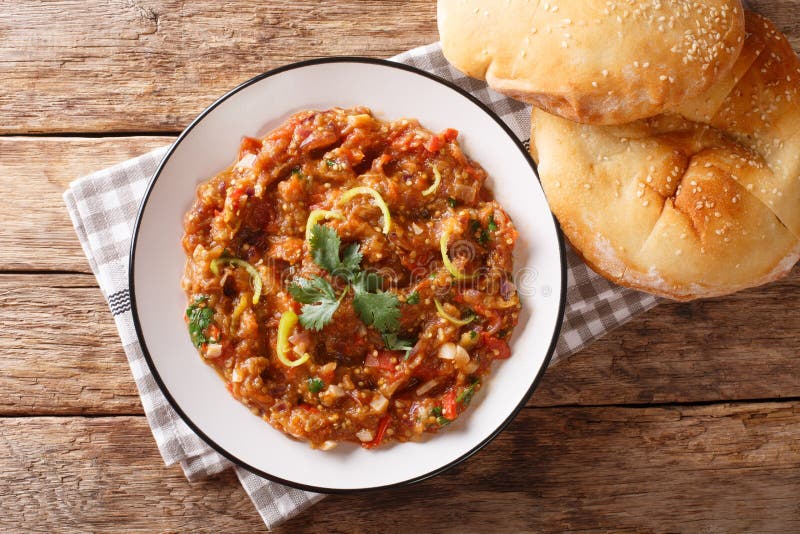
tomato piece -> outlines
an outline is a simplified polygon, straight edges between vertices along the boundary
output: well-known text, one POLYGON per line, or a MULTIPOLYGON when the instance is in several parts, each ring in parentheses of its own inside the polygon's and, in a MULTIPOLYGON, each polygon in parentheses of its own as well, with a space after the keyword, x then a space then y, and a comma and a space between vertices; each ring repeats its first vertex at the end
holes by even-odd
POLYGON ((451 128, 447 128, 440 134, 444 139, 446 142, 450 142, 456 139, 459 134, 458 130, 451 128))
POLYGON ((438 135, 436 135, 431 137, 431 138, 425 146, 426 150, 433 153, 438 152, 444 145, 444 141, 442 137, 438 135))
POLYGON ((368 354, 365 359, 365 366, 370 367, 375 367, 386 371, 393 372, 396 370, 396 362, 398 359, 399 351, 390 351, 382 350, 384 351, 379 351, 377 355, 373 351, 368 354), (392 361, 394 357, 395 361, 392 361))
POLYGON ((510 347, 507 342, 484 332, 482 335, 482 340, 483 344, 492 355, 493 359, 508 359, 511 355, 510 347))
POLYGON ((366 443, 362 443, 362 447, 366 448, 370 448, 377 447, 382 442, 389 425, 391 419, 390 415, 386 414, 381 419, 379 422, 377 431, 375 436, 373 440, 366 443))
POLYGON ((442 401, 443 404, 442 409, 442 415, 446 418, 452 421, 457 417, 457 402, 456 400, 457 396, 455 390, 451 390, 443 396, 442 401))
POLYGON ((257 154, 261 150, 262 144, 261 140, 256 138, 244 136, 242 139, 240 146, 238 157, 239 161, 245 154, 250 153, 257 154))

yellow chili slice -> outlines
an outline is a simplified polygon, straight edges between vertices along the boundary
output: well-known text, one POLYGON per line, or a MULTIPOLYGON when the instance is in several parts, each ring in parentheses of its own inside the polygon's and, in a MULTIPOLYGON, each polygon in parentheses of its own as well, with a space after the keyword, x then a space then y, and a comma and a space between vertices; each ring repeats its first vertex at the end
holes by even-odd
POLYGON ((345 192, 339 199, 337 205, 341 206, 356 196, 361 195, 370 195, 382 212, 384 218, 383 231, 384 234, 388 234, 391 226, 391 217, 389 209, 379 192, 372 188, 364 186, 356 187, 345 192))
POLYGON ((235 307, 232 313, 231 319, 231 323, 232 327, 236 326, 240 317, 246 308, 247 308, 248 302, 247 296, 244 292, 240 297, 239 301, 235 307))
POLYGON ((421 193, 424 196, 428 196, 436 192, 440 186, 441 180, 441 175, 436 165, 433 166, 434 181, 432 185, 421 193))
POLYGON ((444 231, 440 238, 440 249, 443 262, 446 269, 458 280, 469 280, 474 279, 476 275, 468 275, 463 273, 453 264, 448 255, 448 243, 450 235, 448 231, 444 231))
POLYGON ((439 316, 456 325, 461 326, 471 323, 475 319, 474 315, 466 319, 459 319, 454 317, 446 312, 438 299, 433 299, 439 316))
POLYGON ((345 216, 340 212, 336 211, 316 209, 311 211, 308 218, 306 228, 305 237, 307 241, 311 239, 311 231, 314 225, 318 223, 320 220, 329 219, 346 220, 345 216))
POLYGON ((261 295, 263 283, 259 272, 254 266, 247 262, 238 258, 220 257, 211 261, 210 268, 213 274, 219 275, 219 265, 223 263, 227 263, 231 265, 243 267, 250 275, 252 280, 254 293, 253 292, 252 302, 254 305, 258 303, 261 295))
POLYGON ((309 353, 306 353, 301 357, 296 360, 289 360, 287 355, 290 351, 288 338, 298 321, 298 315, 289 309, 282 314, 279 324, 276 350, 278 358, 281 362, 288 367, 296 367, 308 361, 310 357, 309 353))

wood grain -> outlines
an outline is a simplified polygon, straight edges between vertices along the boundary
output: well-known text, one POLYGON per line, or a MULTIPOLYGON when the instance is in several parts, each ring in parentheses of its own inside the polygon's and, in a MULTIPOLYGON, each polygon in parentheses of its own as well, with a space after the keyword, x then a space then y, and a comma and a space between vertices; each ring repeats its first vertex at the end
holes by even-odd
POLYGON ((91 272, 89 266, 79 244, 61 196, 69 183, 79 177, 115 164, 171 142, 172 137, 148 136, 119 138, 34 138, 0 137, 0 196, 6 203, 0 215, 0 270, 46 270, 91 272))
MULTIPOLYGON (((722 532, 727 531, 788 532, 800 529, 800 508, 796 502, 800 486, 800 446, 795 438, 800 432, 800 403, 783 403, 660 408, 543 408, 524 410, 517 421, 484 451, 448 473, 413 487, 345 496, 330 496, 310 511, 283 526, 277 532, 407 532, 412 525, 417 532, 554 531, 573 530, 722 532)), ((0 444, 6 452, 0 458, 0 530, 16 530, 21 524, 39 531, 187 531, 263 531, 263 525, 231 474, 199 483, 186 483, 178 467, 164 468, 143 417, 44 417, 40 418, 0 418, 0 444)))
POLYGON ((260 518, 232 471, 204 481, 188 483, 179 467, 165 468, 144 417, 78 418, 22 418, 0 419, 0 443, 4 452, 0 457, 0 532, 124 532, 265 531, 260 518))
POLYGON ((134 0, 91 1, 69 0, 28 2, 4 1, 0 27, 0 132, 132 132, 177 131, 183 129, 193 117, 222 94, 249 78, 283 64, 319 56, 348 55, 386 57, 437 40, 434 2, 430 0, 331 2, 284 0, 265 2, 228 1, 134 0))
MULTIPOLYGON (((800 288, 800 268, 792 277, 764 288, 744 292, 724 298, 685 304, 664 304, 642 316, 564 362, 551 367, 529 405, 534 406, 678 403, 800 397, 800 288), (773 328, 776 310, 781 310, 781 329, 773 328)), ((0 343, 0 415, 64 414, 141 414, 141 407, 110 313, 91 275, 0 274, 0 323, 5 327, 0 343)))

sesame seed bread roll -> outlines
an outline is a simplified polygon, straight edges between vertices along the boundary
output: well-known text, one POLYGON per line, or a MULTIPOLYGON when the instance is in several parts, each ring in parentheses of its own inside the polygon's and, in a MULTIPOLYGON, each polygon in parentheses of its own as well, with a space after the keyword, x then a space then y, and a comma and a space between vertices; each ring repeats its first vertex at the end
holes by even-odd
POLYGON ((745 35, 743 11, 740 0, 651 0, 647 1, 579 0, 438 0, 438 27, 444 55, 457 68, 469 76, 486 80, 493 89, 574 121, 592 124, 620 124, 655 115, 705 91, 728 73, 739 55, 745 35))
POLYGON ((770 22, 755 14, 747 13, 748 34, 740 60, 719 86, 672 112, 618 126, 586 126, 534 109, 532 151, 538 161, 541 180, 551 206, 573 246, 595 270, 617 283, 679 300, 722 295, 771 281, 787 273, 800 257, 800 61, 785 38, 770 22))

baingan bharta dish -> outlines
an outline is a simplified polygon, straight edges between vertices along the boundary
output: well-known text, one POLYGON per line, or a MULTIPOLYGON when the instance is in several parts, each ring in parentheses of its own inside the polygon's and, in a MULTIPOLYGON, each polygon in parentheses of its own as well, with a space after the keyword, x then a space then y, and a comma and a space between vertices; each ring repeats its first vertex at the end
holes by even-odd
POLYGON ((510 358, 508 340, 519 318, 521 305, 512 277, 512 255, 518 234, 508 216, 485 186, 486 172, 460 150, 457 130, 447 129, 435 135, 410 118, 388 122, 375 118, 367 107, 299 112, 263 138, 244 137, 234 165, 198 186, 196 200, 185 216, 183 244, 187 259, 182 285, 189 299, 185 318, 193 345, 223 379, 232 395, 277 429, 325 450, 345 440, 371 448, 393 441, 411 441, 444 428, 465 411, 489 374, 492 362, 510 358))

